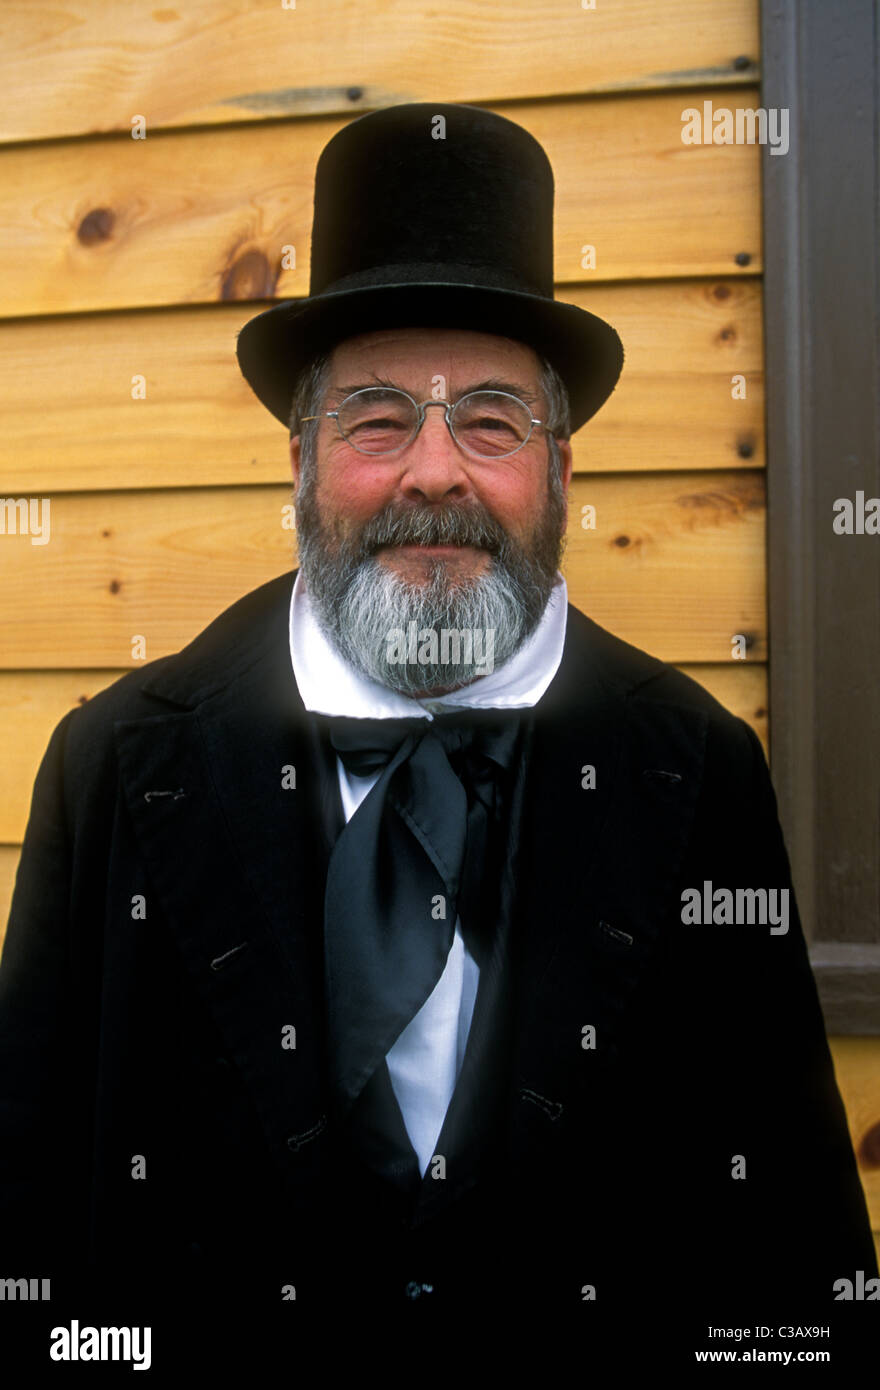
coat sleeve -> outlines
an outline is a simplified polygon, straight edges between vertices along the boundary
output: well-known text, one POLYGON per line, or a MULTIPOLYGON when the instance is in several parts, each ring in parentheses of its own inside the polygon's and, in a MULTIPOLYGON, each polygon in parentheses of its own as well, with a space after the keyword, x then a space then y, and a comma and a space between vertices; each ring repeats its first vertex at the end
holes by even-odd
POLYGON ((777 921, 762 925, 718 925, 682 926, 679 949, 689 955, 683 970, 695 1008, 694 1043, 704 1099, 700 1121, 717 1175, 710 1182, 719 1217, 716 1246, 729 1289, 763 1296, 767 1308, 789 1307, 796 1314, 835 1312, 834 1281, 876 1276, 877 1267, 869 1219, 797 906, 772 783, 761 745, 751 728, 741 722, 735 755, 716 760, 715 768, 725 768, 711 790, 711 804, 724 810, 706 817, 697 864, 702 868, 688 882, 710 879, 714 887, 776 890, 777 921))
POLYGON ((0 963, 0 1230, 7 1274, 25 1277, 46 1277, 48 1265, 68 1251, 73 1227, 86 1219, 83 1182, 86 1161, 83 1137, 91 1102, 88 1079, 78 1071, 70 961, 69 934, 72 843, 64 802, 63 759, 73 709, 55 728, 37 774, 0 963))

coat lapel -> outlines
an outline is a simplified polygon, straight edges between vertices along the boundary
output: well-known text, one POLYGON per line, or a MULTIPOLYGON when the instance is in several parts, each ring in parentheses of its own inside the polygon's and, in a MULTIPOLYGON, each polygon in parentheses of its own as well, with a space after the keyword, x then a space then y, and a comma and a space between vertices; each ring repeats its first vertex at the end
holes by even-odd
POLYGON ((570 607, 565 651, 561 667, 536 712, 517 873, 517 994, 514 1039, 514 1128, 522 1142, 521 1124, 532 1140, 544 1141, 565 1108, 582 1098, 585 1078, 599 1074, 595 1061, 616 1056, 633 1022, 632 994, 657 949, 661 925, 672 905, 676 874, 687 844, 702 777, 706 715, 651 701, 640 707, 639 688, 665 669, 662 664, 625 645, 570 607), (583 1046, 587 1027, 595 1029, 595 1049, 583 1046))
POLYGON ((125 800, 162 910, 188 968, 254 1098, 277 1160, 289 1167, 291 1154, 310 1146, 326 1129, 321 948, 324 874, 333 806, 326 803, 328 780, 320 776, 320 751, 298 694, 289 657, 287 622, 292 574, 257 592, 263 603, 255 612, 251 594, 144 684, 145 691, 175 706, 169 712, 115 725, 125 800))

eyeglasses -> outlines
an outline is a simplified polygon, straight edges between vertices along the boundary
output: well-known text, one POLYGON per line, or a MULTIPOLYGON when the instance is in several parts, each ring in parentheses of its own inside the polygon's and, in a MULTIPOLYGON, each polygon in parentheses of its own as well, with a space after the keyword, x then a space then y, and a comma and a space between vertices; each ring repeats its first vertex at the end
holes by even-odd
POLYGON ((519 397, 503 391, 481 390, 470 392, 453 404, 444 400, 429 400, 419 403, 401 388, 369 387, 352 393, 334 410, 303 418, 303 422, 327 417, 335 420, 342 438, 360 453, 373 456, 399 453, 411 443, 424 424, 426 407, 443 406, 447 426, 455 442, 467 453, 477 458, 503 458, 515 453, 527 444, 535 427, 549 428, 533 416, 530 409, 519 397))

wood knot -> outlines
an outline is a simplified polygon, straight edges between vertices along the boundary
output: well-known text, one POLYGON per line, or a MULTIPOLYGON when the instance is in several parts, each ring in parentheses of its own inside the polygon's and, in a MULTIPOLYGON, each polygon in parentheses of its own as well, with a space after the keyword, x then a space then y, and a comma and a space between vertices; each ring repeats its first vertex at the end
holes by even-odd
POLYGON ((736 339, 736 331, 734 327, 730 325, 726 325, 719 331, 719 340, 724 342, 735 341, 736 339))
POLYGON ((862 1138, 859 1148, 858 1158, 864 1168, 880 1168, 880 1121, 869 1128, 862 1138))
POLYGON ((121 581, 114 579, 109 582, 109 591, 114 594, 118 593, 121 589, 121 581))
POLYGON ((274 295, 277 279, 277 272, 273 272, 264 253, 256 249, 251 249, 239 257, 232 265, 224 277, 221 289, 221 300, 244 300, 269 298, 274 295))
POLYGON ((753 457, 755 450, 755 446, 756 442, 754 436, 744 436, 737 440, 736 449, 738 456, 743 459, 747 459, 753 457))
POLYGON ((82 245, 91 246, 111 238, 115 222, 115 215, 111 209, 102 207, 92 210, 83 217, 77 230, 77 236, 82 245))
POLYGON ((716 300, 723 301, 730 297, 731 291, 729 287, 725 284, 717 284, 712 291, 712 295, 716 300))

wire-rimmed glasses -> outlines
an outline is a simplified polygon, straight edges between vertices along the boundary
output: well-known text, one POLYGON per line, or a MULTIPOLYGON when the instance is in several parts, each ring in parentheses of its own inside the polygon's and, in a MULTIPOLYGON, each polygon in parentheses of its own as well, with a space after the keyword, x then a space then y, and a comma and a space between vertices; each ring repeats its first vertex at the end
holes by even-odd
POLYGON ((481 459, 509 457, 527 444, 535 427, 548 428, 519 397, 504 391, 483 389, 467 393, 454 403, 441 399, 418 402, 402 389, 387 387, 367 387, 352 393, 336 409, 314 416, 301 417, 303 422, 327 417, 335 420, 341 437, 360 453, 372 456, 396 454, 413 442, 423 425, 427 406, 444 407, 446 424, 455 442, 468 454, 481 459))

